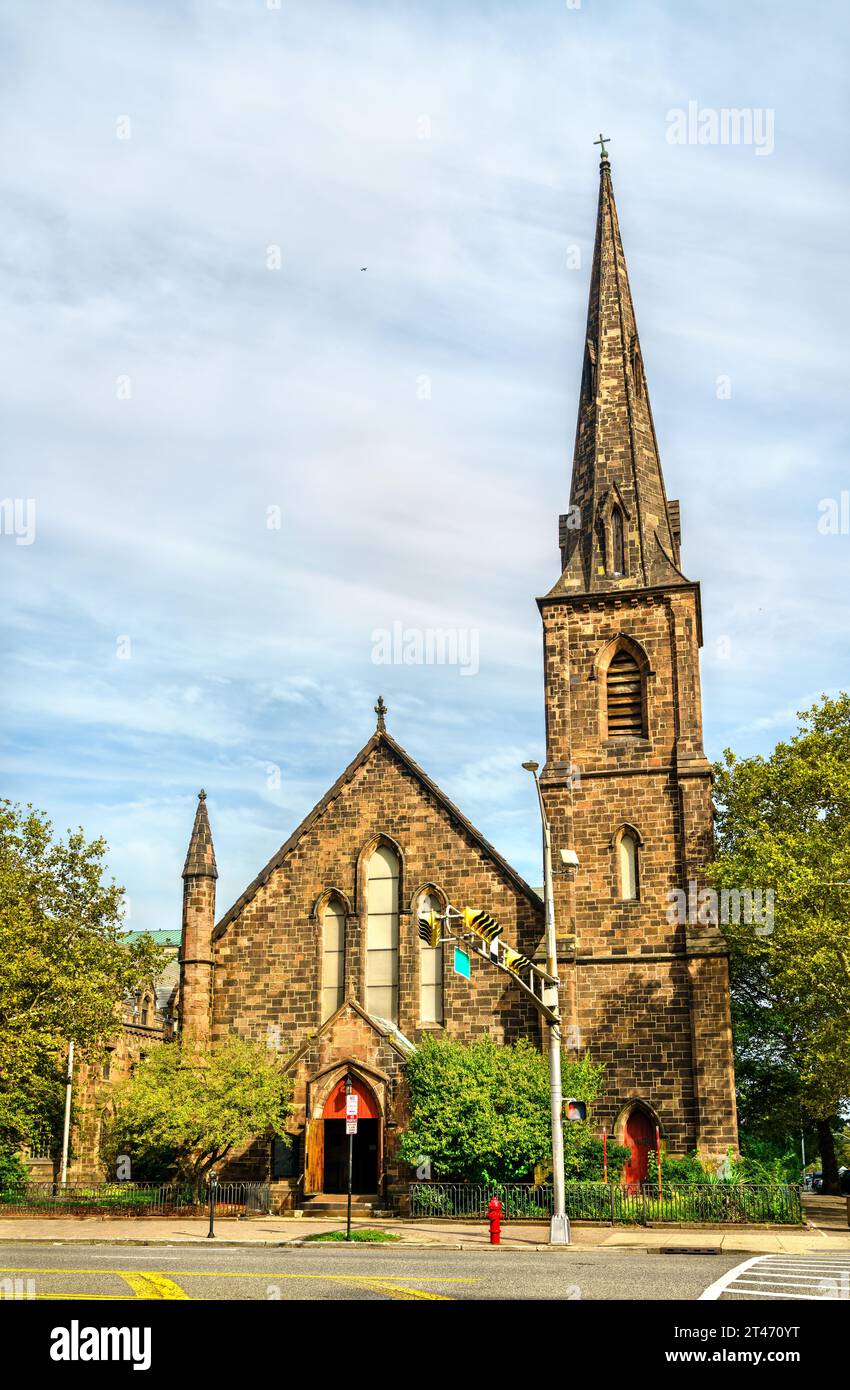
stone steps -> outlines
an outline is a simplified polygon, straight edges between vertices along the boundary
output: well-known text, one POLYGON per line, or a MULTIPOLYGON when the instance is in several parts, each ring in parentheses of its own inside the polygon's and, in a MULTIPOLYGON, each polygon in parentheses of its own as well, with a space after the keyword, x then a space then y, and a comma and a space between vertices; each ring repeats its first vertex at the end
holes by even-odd
MULTIPOLYGON (((345 1194, 317 1194, 316 1196, 303 1198, 299 1208, 304 1217, 313 1218, 345 1218, 347 1214, 347 1198, 345 1194)), ((380 1195, 352 1194, 351 1212, 353 1217, 361 1218, 373 1216, 384 1216, 390 1214, 382 1207, 380 1195)))

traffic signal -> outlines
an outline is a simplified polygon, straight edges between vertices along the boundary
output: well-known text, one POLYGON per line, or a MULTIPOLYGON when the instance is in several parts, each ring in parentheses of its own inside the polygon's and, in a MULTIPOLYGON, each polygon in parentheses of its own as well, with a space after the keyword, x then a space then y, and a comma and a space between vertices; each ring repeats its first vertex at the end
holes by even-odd
POLYGON ((436 948, 440 940, 442 924, 440 917, 436 911, 432 910, 427 913, 418 915, 418 935, 426 945, 432 948, 436 948))
POLYGON ((488 943, 492 943, 502 930, 501 926, 488 912, 481 910, 476 910, 468 907, 463 910, 464 920, 468 928, 488 943))
POLYGON ((504 950, 503 964, 511 971, 516 974, 529 967, 532 963, 530 958, 506 946, 504 950))

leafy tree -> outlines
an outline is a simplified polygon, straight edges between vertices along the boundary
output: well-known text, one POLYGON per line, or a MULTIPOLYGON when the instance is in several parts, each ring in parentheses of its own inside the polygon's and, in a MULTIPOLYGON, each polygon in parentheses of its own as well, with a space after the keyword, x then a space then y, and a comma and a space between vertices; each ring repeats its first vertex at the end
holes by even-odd
POLYGON ((131 1077, 117 1089, 115 1130, 118 1145, 135 1163, 163 1152, 171 1153, 179 1173, 199 1192, 208 1171, 233 1149, 270 1130, 285 1138, 285 1123, 291 1109, 292 1082, 276 1055, 261 1045, 233 1035, 221 1043, 205 1045, 186 1041, 161 1044, 136 1066, 131 1077))
MULTIPOLYGON (((405 1064, 410 1100, 410 1125, 400 1138, 401 1160, 414 1165, 421 1154, 429 1154, 434 1176, 485 1182, 521 1181, 530 1178, 535 1165, 552 1161, 548 1059, 526 1039, 505 1047, 486 1039, 467 1045, 448 1039, 426 1039, 405 1064)), ((602 1146, 587 1123, 571 1122, 565 1125, 565 1165, 568 1178, 602 1177, 602 1146)), ((563 1060, 564 1094, 592 1103, 601 1093, 603 1068, 585 1057, 578 1062, 563 1060)), ((622 1163, 627 1153, 613 1146, 608 1155, 613 1166, 622 1163)))
POLYGON ((106 844, 101 838, 88 842, 81 829, 59 840, 43 813, 0 800, 0 1141, 12 1148, 51 1132, 55 1138, 62 1114, 62 1066, 69 1039, 94 1054, 115 1033, 121 1002, 145 983, 165 961, 150 937, 121 931, 121 888, 105 877, 106 844))
POLYGON ((850 695, 825 698, 799 716, 802 724, 793 739, 778 744, 771 756, 738 760, 729 750, 716 770, 718 855, 712 868, 713 883, 721 889, 760 888, 774 892, 773 931, 743 921, 721 924, 730 944, 735 1032, 742 1107, 762 1123, 772 1113, 782 1117, 787 1138, 798 1131, 801 1118, 815 1121, 826 1190, 839 1191, 832 1129, 850 1097, 850 933, 850 695))
POLYGON ((29 1176, 29 1172, 26 1165, 17 1154, 7 1147, 2 1147, 0 1151, 0 1201, 4 1193, 11 1192, 27 1183, 29 1176))

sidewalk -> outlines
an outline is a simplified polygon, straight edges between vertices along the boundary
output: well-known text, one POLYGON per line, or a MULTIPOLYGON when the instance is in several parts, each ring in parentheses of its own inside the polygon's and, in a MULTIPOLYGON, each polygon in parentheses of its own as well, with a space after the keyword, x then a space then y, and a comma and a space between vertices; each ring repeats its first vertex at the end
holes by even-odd
MULTIPOLYGON (((0 1219, 0 1243, 173 1245, 178 1244, 201 1244, 210 1249, 229 1245, 267 1247, 302 1246, 306 1236, 344 1228, 344 1221, 281 1217, 263 1217, 244 1220, 223 1217, 216 1221, 216 1240, 207 1242, 207 1219, 156 1218, 127 1220, 96 1217, 58 1218, 22 1218, 0 1219)), ((678 1249, 709 1248, 735 1252, 796 1254, 850 1251, 850 1230, 831 1219, 821 1224, 812 1212, 809 1228, 717 1227, 616 1227, 573 1224, 570 1250, 605 1249, 678 1249)), ((416 1221, 377 1219, 353 1221, 352 1226, 375 1228, 396 1234, 405 1246, 481 1249, 489 1248, 487 1222, 416 1221)), ((504 1224, 501 1249, 548 1249, 546 1224, 504 1224)))

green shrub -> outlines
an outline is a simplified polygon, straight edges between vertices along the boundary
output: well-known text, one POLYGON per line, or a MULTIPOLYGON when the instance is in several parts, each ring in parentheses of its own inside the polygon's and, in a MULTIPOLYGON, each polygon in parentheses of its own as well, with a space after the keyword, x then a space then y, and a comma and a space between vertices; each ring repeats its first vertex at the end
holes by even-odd
MULTIPOLYGON (((351 1241, 358 1243, 381 1243, 396 1242, 401 1239, 397 1234, 371 1228, 352 1228, 350 1236, 351 1241)), ((347 1242, 346 1231, 339 1230, 330 1232, 312 1234, 305 1237, 307 1242, 347 1242)))
POLYGON ((17 1153, 7 1149, 0 1149, 0 1201, 8 1199, 8 1195, 18 1189, 29 1181, 29 1171, 26 1164, 17 1153))

